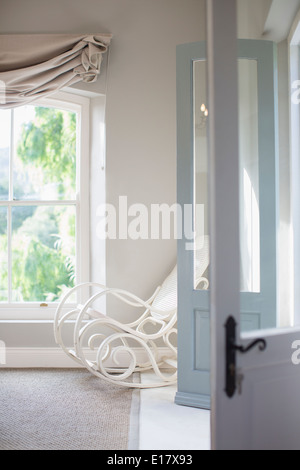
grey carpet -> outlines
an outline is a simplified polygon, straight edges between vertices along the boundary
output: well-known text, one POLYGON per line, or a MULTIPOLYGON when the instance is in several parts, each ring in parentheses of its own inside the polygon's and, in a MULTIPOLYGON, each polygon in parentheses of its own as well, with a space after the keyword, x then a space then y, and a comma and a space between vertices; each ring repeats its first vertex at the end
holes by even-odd
POLYGON ((132 419, 132 390, 109 384, 95 377, 85 370, 77 369, 15 370, 1 369, 0 374, 0 450, 127 450, 130 438, 130 419, 132 419))

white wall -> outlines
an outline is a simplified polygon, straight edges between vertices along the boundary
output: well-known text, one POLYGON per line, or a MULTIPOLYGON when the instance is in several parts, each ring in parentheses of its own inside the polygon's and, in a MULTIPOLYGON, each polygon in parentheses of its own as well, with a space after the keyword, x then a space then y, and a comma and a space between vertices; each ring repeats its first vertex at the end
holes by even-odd
POLYGON ((265 25, 273 0, 237 0, 238 10, 238 36, 241 40, 242 38, 249 39, 262 39, 263 33, 264 33, 265 25))
MULTIPOLYGON (((128 203, 164 203, 173 204, 176 200, 176 45, 204 39, 204 23, 203 0, 84 0, 0 0, 0 30, 2 34, 41 33, 113 33, 108 71, 107 92, 107 141, 106 186, 107 202, 117 205, 119 195, 128 196, 128 203)), ((103 175, 99 161, 101 150, 97 151, 99 140, 97 133, 97 121, 102 119, 103 103, 100 97, 92 102, 92 113, 94 117, 92 150, 91 207, 91 238, 93 247, 92 268, 93 278, 99 281, 104 278, 103 265, 107 266, 106 279, 108 285, 127 289, 143 297, 148 296, 175 263, 176 253, 176 243, 167 241, 108 241, 105 254, 101 244, 94 234, 98 222, 95 212, 99 201, 103 196, 103 175)), ((9 345, 16 346, 16 326, 2 325, 2 332, 9 345)), ((95 92, 103 92, 107 89, 105 80, 107 69, 103 68, 105 73, 99 83, 90 88, 95 92)), ((35 343, 38 339, 31 337, 29 325, 27 342, 35 343)))
MULTIPOLYGON (((200 8, 204 1, 159 0, 126 1, 127 7, 111 30, 114 34, 111 51, 109 70, 107 100, 107 201, 117 205, 119 195, 128 195, 128 203, 143 203, 149 207, 151 203, 167 203, 171 205, 176 202, 176 44, 196 41, 204 39, 203 28, 204 16, 200 8)), ((129 241, 109 241, 107 245, 107 283, 111 286, 117 286, 134 292, 144 298, 150 296, 157 285, 166 275, 176 262, 176 243, 168 241, 129 241)))

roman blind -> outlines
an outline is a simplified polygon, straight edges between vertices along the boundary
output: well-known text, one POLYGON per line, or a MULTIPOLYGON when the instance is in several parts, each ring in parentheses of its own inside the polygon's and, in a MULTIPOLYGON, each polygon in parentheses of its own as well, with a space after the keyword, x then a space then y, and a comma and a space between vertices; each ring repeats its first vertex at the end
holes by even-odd
POLYGON ((100 73, 103 54, 107 52, 112 36, 108 34, 80 35, 58 34, 39 34, 37 35, 0 35, 0 108, 10 108, 23 105, 81 81, 90 83, 96 81, 100 73))

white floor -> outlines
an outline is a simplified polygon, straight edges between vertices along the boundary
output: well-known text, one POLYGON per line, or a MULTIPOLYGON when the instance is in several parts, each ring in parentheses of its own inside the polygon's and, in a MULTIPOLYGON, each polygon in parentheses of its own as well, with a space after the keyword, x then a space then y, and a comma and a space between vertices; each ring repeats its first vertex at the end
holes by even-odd
MULTIPOLYGON (((168 387, 142 390, 140 397, 139 449, 142 450, 210 450, 210 412, 194 408, 179 406, 174 403, 176 391, 176 386, 170 386, 168 387)), ((147 374, 147 380, 152 379, 151 375, 147 374)))

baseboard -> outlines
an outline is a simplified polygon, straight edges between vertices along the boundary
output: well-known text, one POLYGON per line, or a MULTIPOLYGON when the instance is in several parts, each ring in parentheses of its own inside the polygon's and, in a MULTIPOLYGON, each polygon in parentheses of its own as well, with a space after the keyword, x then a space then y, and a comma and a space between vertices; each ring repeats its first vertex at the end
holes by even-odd
MULTIPOLYGON (((6 348, 5 353, 0 356, 0 369, 3 368, 78 368, 81 366, 65 354, 63 350, 59 348, 6 348)), ((130 363, 130 359, 127 352, 118 354, 118 367, 128 367, 130 363)), ((138 362, 142 363, 147 361, 146 352, 141 348, 133 348, 138 362)), ((169 357, 171 352, 166 348, 158 348, 158 351, 162 356, 169 357)), ((95 356, 92 351, 85 351, 87 360, 95 356)), ((106 364, 110 367, 116 367, 116 363, 110 363, 106 364)), ((171 367, 166 365, 166 368, 171 367)))
POLYGON ((209 410, 211 409, 211 400, 210 396, 198 394, 191 393, 177 392, 175 398, 175 403, 179 405, 198 408, 209 410))
POLYGON ((6 352, 5 363, 0 366, 2 368, 77 368, 80 366, 65 354, 60 348, 6 348, 6 352))

